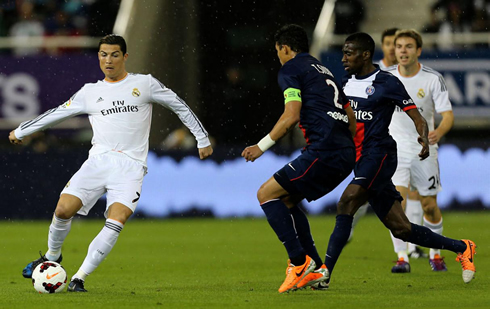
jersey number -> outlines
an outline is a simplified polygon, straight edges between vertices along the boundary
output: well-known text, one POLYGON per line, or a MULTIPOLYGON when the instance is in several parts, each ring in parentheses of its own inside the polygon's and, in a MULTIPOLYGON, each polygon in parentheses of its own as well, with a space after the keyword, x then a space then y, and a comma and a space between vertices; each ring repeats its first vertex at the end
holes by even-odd
POLYGON ((428 180, 433 182, 432 183, 431 186, 428 188, 429 190, 436 189, 436 184, 439 185, 439 181, 440 182, 438 177, 434 176, 433 176, 428 179, 428 180))
POLYGON ((334 90, 334 104, 336 108, 343 109, 343 106, 338 102, 339 96, 339 91, 335 82, 329 79, 326 79, 326 82, 328 86, 332 86, 334 90))

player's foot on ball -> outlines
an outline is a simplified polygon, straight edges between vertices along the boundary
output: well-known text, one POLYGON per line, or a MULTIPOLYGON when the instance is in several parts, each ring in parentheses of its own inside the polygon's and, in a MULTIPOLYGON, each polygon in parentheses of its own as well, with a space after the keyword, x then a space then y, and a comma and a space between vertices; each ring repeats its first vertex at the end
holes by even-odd
POLYGON ((307 287, 312 286, 320 282, 326 282, 329 278, 329 272, 325 265, 323 264, 320 268, 313 271, 308 274, 297 284, 297 288, 299 289, 307 287))
POLYGON ((84 281, 80 279, 76 278, 72 280, 71 281, 68 286, 68 291, 71 292, 87 292, 87 291, 84 287, 84 281))
POLYGON ((295 290, 297 288, 297 284, 307 275, 315 269, 316 265, 314 261, 306 254, 306 260, 304 264, 298 266, 292 265, 288 259, 288 266, 286 270, 286 279, 280 287, 278 291, 281 293, 287 292, 291 290, 295 290))
POLYGON ((411 269, 410 266, 411 265, 402 258, 400 258, 396 261, 396 265, 392 267, 391 272, 394 273, 410 273, 411 269))
MULTIPOLYGON (((23 269, 22 274, 24 278, 32 278, 32 274, 35 268, 40 264, 48 260, 41 252, 40 250, 39 252, 40 256, 41 257, 27 264, 27 266, 23 269)), ((62 260, 62 255, 60 255, 60 257, 54 262, 60 263, 62 260)))
POLYGON ((474 277, 476 271, 474 263, 474 256, 476 253, 476 246, 474 242, 470 240, 462 240, 467 246, 466 250, 462 253, 459 253, 455 260, 460 262, 463 270, 462 275, 463 281, 468 284, 474 277))
POLYGON ((429 256, 423 249, 418 246, 415 246, 415 250, 408 253, 409 258, 417 259, 422 258, 429 258, 429 256))
POLYGON ((447 267, 444 261, 444 257, 442 257, 438 254, 437 253, 434 257, 434 259, 429 259, 429 263, 433 271, 447 271, 447 267))

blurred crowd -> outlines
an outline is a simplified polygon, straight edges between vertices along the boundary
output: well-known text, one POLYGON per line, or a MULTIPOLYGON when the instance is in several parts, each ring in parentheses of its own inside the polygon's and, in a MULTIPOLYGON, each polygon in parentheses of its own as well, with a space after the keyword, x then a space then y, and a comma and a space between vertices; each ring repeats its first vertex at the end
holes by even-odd
MULTIPOLYGON (((452 34, 458 33, 462 34, 484 32, 490 32, 490 0, 438 0, 431 7, 430 21, 420 30, 425 33, 433 33, 439 35, 439 41, 434 47, 443 50, 448 50, 467 47, 466 44, 454 44, 450 38, 452 34)), ((488 47, 487 43, 473 45, 473 47, 488 47)))
MULTIPOLYGON (((120 0, 5 0, 0 2, 0 37, 6 37, 7 36, 21 40, 27 40, 31 37, 40 36, 101 36, 111 33, 118 11, 120 0)), ((34 48, 16 48, 13 53, 20 56, 39 53, 41 50, 34 48)), ((58 50, 54 52, 63 52, 66 50, 58 50)))
MULTIPOLYGON (((436 0, 430 7, 430 20, 419 30, 424 33, 440 34, 441 42, 434 47, 441 49, 450 49, 459 47, 451 42, 450 36, 455 33, 467 33, 490 32, 490 0, 436 0)), ((339 34, 350 34, 356 32, 361 31, 361 25, 366 16, 366 7, 370 8, 367 0, 336 0, 335 7, 335 18, 336 22, 335 26, 334 33, 339 34)), ((486 43, 483 47, 489 47, 486 43)))
POLYGON ((431 19, 428 24, 425 25, 422 30, 427 33, 443 33, 447 32, 452 33, 485 32, 490 31, 490 0, 439 0, 431 6, 431 19))

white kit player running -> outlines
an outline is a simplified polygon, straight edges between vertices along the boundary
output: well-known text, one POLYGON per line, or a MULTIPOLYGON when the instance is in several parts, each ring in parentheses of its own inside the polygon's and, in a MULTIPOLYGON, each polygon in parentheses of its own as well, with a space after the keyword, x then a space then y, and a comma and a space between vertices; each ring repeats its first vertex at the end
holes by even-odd
POLYGON ((96 202, 103 194, 107 192, 106 224, 89 246, 87 255, 79 270, 71 279, 68 290, 72 292, 86 292, 84 286, 85 278, 94 271, 109 253, 115 244, 124 224, 135 211, 141 192, 143 178, 146 173, 146 162, 148 152, 152 110, 152 103, 157 103, 175 112, 196 138, 200 158, 204 159, 211 155, 213 151, 207 133, 199 120, 182 99, 150 75, 131 74, 126 71, 125 64, 128 57, 124 37, 109 34, 100 40, 98 54, 100 67, 105 76, 105 80, 86 84, 65 103, 48 111, 34 119, 23 123, 9 135, 12 144, 21 144, 23 138, 33 133, 51 126, 71 117, 81 114, 88 114, 93 131, 92 146, 88 158, 79 170, 75 173, 61 193, 49 230, 48 241, 48 250, 45 255, 27 265, 23 271, 24 278, 32 278, 32 272, 37 265, 46 260, 61 262, 62 258, 61 251, 62 245, 70 230, 72 218, 76 214, 87 215, 96 202))
MULTIPOLYGON (((427 122, 429 129, 430 157, 422 161, 417 157, 420 146, 417 142, 418 133, 414 129, 410 118, 400 109, 395 110, 389 129, 391 134, 397 143, 398 159, 398 165, 392 180, 400 194, 406 199, 410 187, 417 189, 419 193, 424 215, 423 220, 423 225, 442 236, 443 224, 441 212, 437 204, 437 194, 441 189, 437 149, 439 140, 452 128, 454 118, 444 78, 438 72, 419 63, 418 59, 422 50, 422 39, 419 33, 414 30, 399 30, 395 36, 395 49, 398 65, 385 70, 396 76, 403 84, 419 110, 427 122), (443 116, 439 126, 435 129, 434 116, 435 111, 443 116)), ((407 243, 392 236, 395 251, 398 255, 397 263, 392 269, 392 273, 403 273, 410 272, 407 243)), ((433 271, 447 271, 443 257, 438 249, 430 249, 429 262, 433 271)))

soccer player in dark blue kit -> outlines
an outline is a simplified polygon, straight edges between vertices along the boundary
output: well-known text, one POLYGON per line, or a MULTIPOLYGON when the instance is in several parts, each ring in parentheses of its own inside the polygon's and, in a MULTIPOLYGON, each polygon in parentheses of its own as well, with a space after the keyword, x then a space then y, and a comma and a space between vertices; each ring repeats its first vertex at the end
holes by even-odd
MULTIPOLYGON (((397 166, 397 145, 387 130, 395 108, 400 108, 412 119, 419 135, 418 141, 422 146, 419 156, 422 161, 429 156, 428 127, 403 85, 395 76, 380 69, 371 62, 375 45, 372 38, 366 33, 356 33, 347 38, 343 47, 343 65, 349 74, 343 81, 343 89, 356 115, 357 127, 355 138, 356 150, 356 165, 354 169, 355 176, 343 193, 337 207, 336 225, 329 241, 325 260, 325 264, 331 275, 337 260, 348 239, 351 229, 353 217, 359 207, 368 201, 379 218, 395 237, 424 247, 450 250, 458 254, 457 260, 461 262, 463 272, 462 277, 466 284, 474 278, 475 267, 473 261, 476 247, 474 241, 452 239, 433 233, 430 229, 409 222, 400 204, 402 199, 391 180, 397 166)), ((312 288, 325 288, 329 287, 323 283, 312 288)))
POLYGON ((258 158, 279 139, 286 135, 298 122, 307 143, 300 156, 283 167, 261 186, 257 193, 257 197, 270 225, 287 250, 289 258, 285 281, 279 289, 280 294, 328 280, 328 273, 316 249, 311 233, 307 217, 297 204, 305 198, 309 201, 318 199, 336 188, 351 172, 355 163, 355 149, 353 138, 355 131, 355 120, 353 111, 339 86, 335 81, 330 71, 308 53, 309 46, 306 32, 298 25, 285 25, 275 35, 275 45, 278 57, 282 66, 278 75, 278 81, 285 98, 285 110, 269 134, 256 145, 247 147, 241 154, 245 159, 252 162, 258 158))

